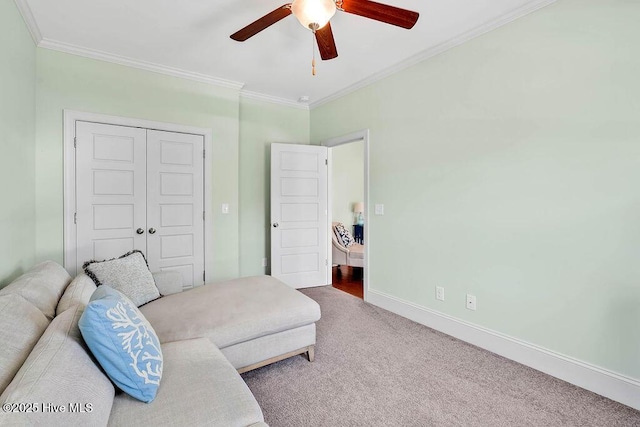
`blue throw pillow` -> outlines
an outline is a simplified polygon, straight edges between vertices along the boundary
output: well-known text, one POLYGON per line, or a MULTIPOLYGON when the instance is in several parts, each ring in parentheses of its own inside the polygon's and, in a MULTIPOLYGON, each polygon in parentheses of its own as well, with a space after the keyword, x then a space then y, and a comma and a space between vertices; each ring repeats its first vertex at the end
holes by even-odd
POLYGON ((159 341, 155 332, 150 324, 134 304, 123 294, 103 284, 92 295, 89 303, 79 321, 79 327, 83 337, 89 348, 106 373, 116 386, 134 398, 149 403, 155 398, 161 380, 163 365, 163 358, 159 341))

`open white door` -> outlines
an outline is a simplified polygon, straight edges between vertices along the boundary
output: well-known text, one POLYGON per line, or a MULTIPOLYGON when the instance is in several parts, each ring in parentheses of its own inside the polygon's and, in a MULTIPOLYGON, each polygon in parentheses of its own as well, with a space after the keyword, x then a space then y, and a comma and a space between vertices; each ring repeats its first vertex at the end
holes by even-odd
POLYGON ((271 275, 295 288, 301 288, 326 285, 328 281, 328 221, 327 216, 328 202, 327 161, 327 147, 303 145, 273 143, 271 147, 271 275))

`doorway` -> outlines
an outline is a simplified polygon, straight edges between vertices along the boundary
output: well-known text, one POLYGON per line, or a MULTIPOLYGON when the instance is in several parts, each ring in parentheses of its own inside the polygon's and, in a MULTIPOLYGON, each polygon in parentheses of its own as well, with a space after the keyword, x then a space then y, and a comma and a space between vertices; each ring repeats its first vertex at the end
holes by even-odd
POLYGON ((367 301, 369 258, 369 240, 370 230, 368 218, 369 182, 369 130, 364 130, 355 133, 327 140, 321 144, 328 147, 330 160, 329 181, 329 207, 332 244, 332 270, 331 285, 335 288, 367 301), (355 241, 354 245, 344 242, 350 238, 343 235, 337 223, 341 223, 355 241))

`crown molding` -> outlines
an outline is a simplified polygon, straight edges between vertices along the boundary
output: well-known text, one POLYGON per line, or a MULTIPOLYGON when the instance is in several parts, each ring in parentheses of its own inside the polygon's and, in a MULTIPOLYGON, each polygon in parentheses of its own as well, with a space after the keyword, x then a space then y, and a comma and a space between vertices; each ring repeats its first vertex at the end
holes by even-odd
POLYGON ((27 0, 13 0, 20 13, 35 44, 39 45, 43 38, 40 30, 37 24, 30 7, 27 2, 27 0))
POLYGON ((379 72, 375 73, 368 77, 342 89, 330 95, 313 102, 309 105, 311 110, 337 99, 357 90, 368 86, 396 73, 442 53, 511 22, 517 19, 534 12, 557 1, 558 0, 533 0, 518 8, 502 15, 482 25, 433 47, 425 50, 379 72))
POLYGON ((39 47, 153 72, 185 79, 238 90, 242 97, 303 110, 311 110, 379 81, 389 76, 451 49, 475 38, 553 3, 558 0, 533 0, 518 8, 502 15, 482 25, 431 48, 425 50, 381 71, 329 95, 313 102, 303 104, 293 100, 256 92, 243 90, 245 83, 221 78, 140 60, 50 39, 43 37, 28 4, 27 0, 14 0, 36 45, 39 47))
POLYGON ((189 71, 145 61, 135 59, 75 45, 44 38, 38 44, 38 47, 58 51, 75 55, 122 65, 143 70, 199 82, 220 86, 237 90, 241 90, 245 83, 215 77, 208 75, 189 71))
POLYGON ((300 103, 296 101, 284 98, 274 96, 246 90, 242 90, 239 95, 244 98, 270 103, 285 106, 303 110, 309 111, 309 105, 306 103, 300 103))

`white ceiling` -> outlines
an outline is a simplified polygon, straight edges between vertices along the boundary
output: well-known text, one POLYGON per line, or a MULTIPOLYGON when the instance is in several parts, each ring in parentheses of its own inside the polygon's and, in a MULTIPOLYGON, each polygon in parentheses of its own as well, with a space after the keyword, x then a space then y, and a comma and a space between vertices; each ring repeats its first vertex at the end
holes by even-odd
POLYGON ((261 97, 285 103, 296 103, 301 96, 308 96, 312 107, 397 70, 440 52, 548 4, 556 0, 377 0, 385 3, 419 12, 421 17, 411 31, 338 11, 331 22, 339 57, 329 61, 317 61, 317 76, 311 77, 312 33, 301 26, 294 16, 289 16, 243 43, 229 39, 231 34, 286 2, 282 0, 56 0, 15 0, 39 46, 80 54, 204 81, 241 86, 249 96, 261 97))

